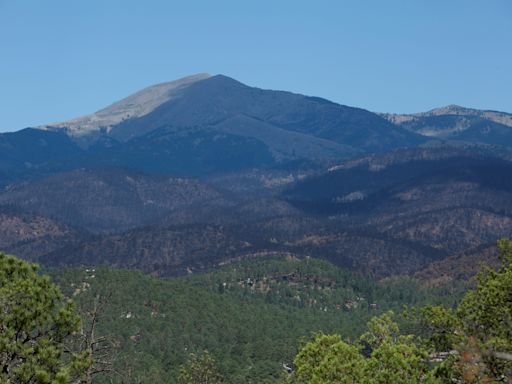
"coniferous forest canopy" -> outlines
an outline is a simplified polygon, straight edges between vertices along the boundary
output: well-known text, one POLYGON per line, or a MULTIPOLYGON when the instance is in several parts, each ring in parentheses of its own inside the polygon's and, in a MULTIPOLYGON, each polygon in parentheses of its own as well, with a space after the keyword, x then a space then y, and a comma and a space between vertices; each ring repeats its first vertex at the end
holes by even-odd
POLYGON ((474 288, 466 292, 463 286, 448 285, 434 288, 423 287, 417 280, 401 278, 377 283, 323 261, 285 257, 276 257, 264 260, 247 259, 208 273, 170 280, 153 278, 138 272, 105 268, 91 269, 70 269, 51 272, 52 281, 32 266, 11 256, 0 256, 1 293, 3 302, 2 323, 2 380, 6 382, 66 382, 71 379, 86 382, 204 382, 250 383, 277 382, 320 383, 361 382, 390 383, 501 382, 512 374, 511 296, 512 292, 512 242, 503 239, 500 244, 502 266, 497 270, 483 266, 474 288))

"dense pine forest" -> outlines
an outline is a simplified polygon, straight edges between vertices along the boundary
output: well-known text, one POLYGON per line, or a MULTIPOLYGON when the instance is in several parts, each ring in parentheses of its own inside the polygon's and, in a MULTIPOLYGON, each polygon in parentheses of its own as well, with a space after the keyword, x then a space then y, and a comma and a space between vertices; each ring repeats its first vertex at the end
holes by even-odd
POLYGON ((451 308, 460 296, 460 287, 446 286, 432 289, 422 288, 416 280, 403 278, 377 283, 323 261, 312 259, 301 260, 288 257, 277 257, 265 260, 249 259, 228 265, 217 271, 175 279, 157 279, 135 271, 104 269, 77 269, 55 272, 53 278, 68 296, 73 297, 83 314, 90 310, 91 304, 99 294, 104 302, 99 324, 100 333, 111 337, 117 355, 114 366, 116 370, 129 375, 134 381, 173 382, 190 353, 200 353, 206 349, 217 360, 219 370, 230 383, 251 383, 274 382, 279 379, 283 371, 282 363, 291 364, 303 341, 307 340, 316 332, 338 333, 355 340, 364 330, 366 322, 372 317, 389 310, 400 311, 404 305, 443 304, 451 308))
POLYGON ((6 383, 198 383, 430 383, 490 383, 509 382, 512 374, 512 241, 502 239, 499 243, 501 265, 498 269, 484 266, 476 278, 464 284, 446 283, 431 287, 411 278, 390 278, 376 282, 321 260, 288 256, 240 259, 211 272, 172 279, 157 278, 135 271, 106 268, 88 268, 40 271, 36 265, 0 253, 0 297, 3 309, 0 313, 0 379, 6 383))

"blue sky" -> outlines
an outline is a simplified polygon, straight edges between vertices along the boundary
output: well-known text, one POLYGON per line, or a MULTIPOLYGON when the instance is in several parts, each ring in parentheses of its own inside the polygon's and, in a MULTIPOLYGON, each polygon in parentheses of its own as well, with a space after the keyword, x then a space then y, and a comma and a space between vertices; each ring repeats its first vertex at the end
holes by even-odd
POLYGON ((512 112, 512 1, 506 0, 376 0, 332 1, 272 0, 159 1, 149 0, 0 0, 0 131, 9 131, 79 116, 95 111, 145 86, 195 73, 225 74, 249 85, 272 89, 280 89, 324 97, 343 104, 387 112, 415 112, 450 104, 512 112))

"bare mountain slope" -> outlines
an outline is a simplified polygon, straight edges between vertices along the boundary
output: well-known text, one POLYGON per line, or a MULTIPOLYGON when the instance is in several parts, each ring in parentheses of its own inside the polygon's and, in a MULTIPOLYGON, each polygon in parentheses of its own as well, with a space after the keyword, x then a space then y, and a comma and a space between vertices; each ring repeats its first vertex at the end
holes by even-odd
POLYGON ((55 130, 59 131, 63 130, 73 137, 78 137, 103 131, 108 133, 112 127, 128 119, 137 118, 145 115, 151 112, 159 106, 168 101, 179 96, 184 89, 195 82, 208 78, 209 74, 196 74, 173 81, 154 85, 143 89, 111 105, 92 114, 68 121, 53 123, 39 127, 42 129, 55 130))
POLYGON ((481 110, 466 108, 454 105, 445 107, 437 108, 427 112, 412 114, 380 114, 391 122, 411 131, 429 137, 441 139, 460 140, 471 142, 512 146, 512 114, 497 111, 481 110))

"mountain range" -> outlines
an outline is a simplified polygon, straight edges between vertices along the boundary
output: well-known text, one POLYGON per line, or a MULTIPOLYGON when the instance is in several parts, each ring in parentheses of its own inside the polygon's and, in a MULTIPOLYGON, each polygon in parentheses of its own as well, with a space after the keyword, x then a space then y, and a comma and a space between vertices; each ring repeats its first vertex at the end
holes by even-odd
POLYGON ((91 115, 0 135, 0 249, 51 266, 105 264, 138 269, 157 275, 178 275, 215 267, 247 256, 264 257, 279 254, 319 257, 379 279, 394 275, 415 275, 429 282, 467 277, 467 273, 453 273, 454 269, 468 270, 484 258, 494 259, 493 243, 498 239, 512 234, 512 115, 502 112, 486 111, 450 106, 410 115, 382 114, 338 104, 322 98, 250 87, 226 76, 199 74, 144 89, 91 115))
POLYGON ((412 132, 418 133, 428 137, 435 138, 467 141, 468 142, 482 143, 511 146, 510 128, 512 128, 512 114, 496 111, 471 109, 462 107, 455 105, 451 105, 441 108, 437 108, 427 112, 412 114, 381 114, 381 116, 391 122, 412 132))

